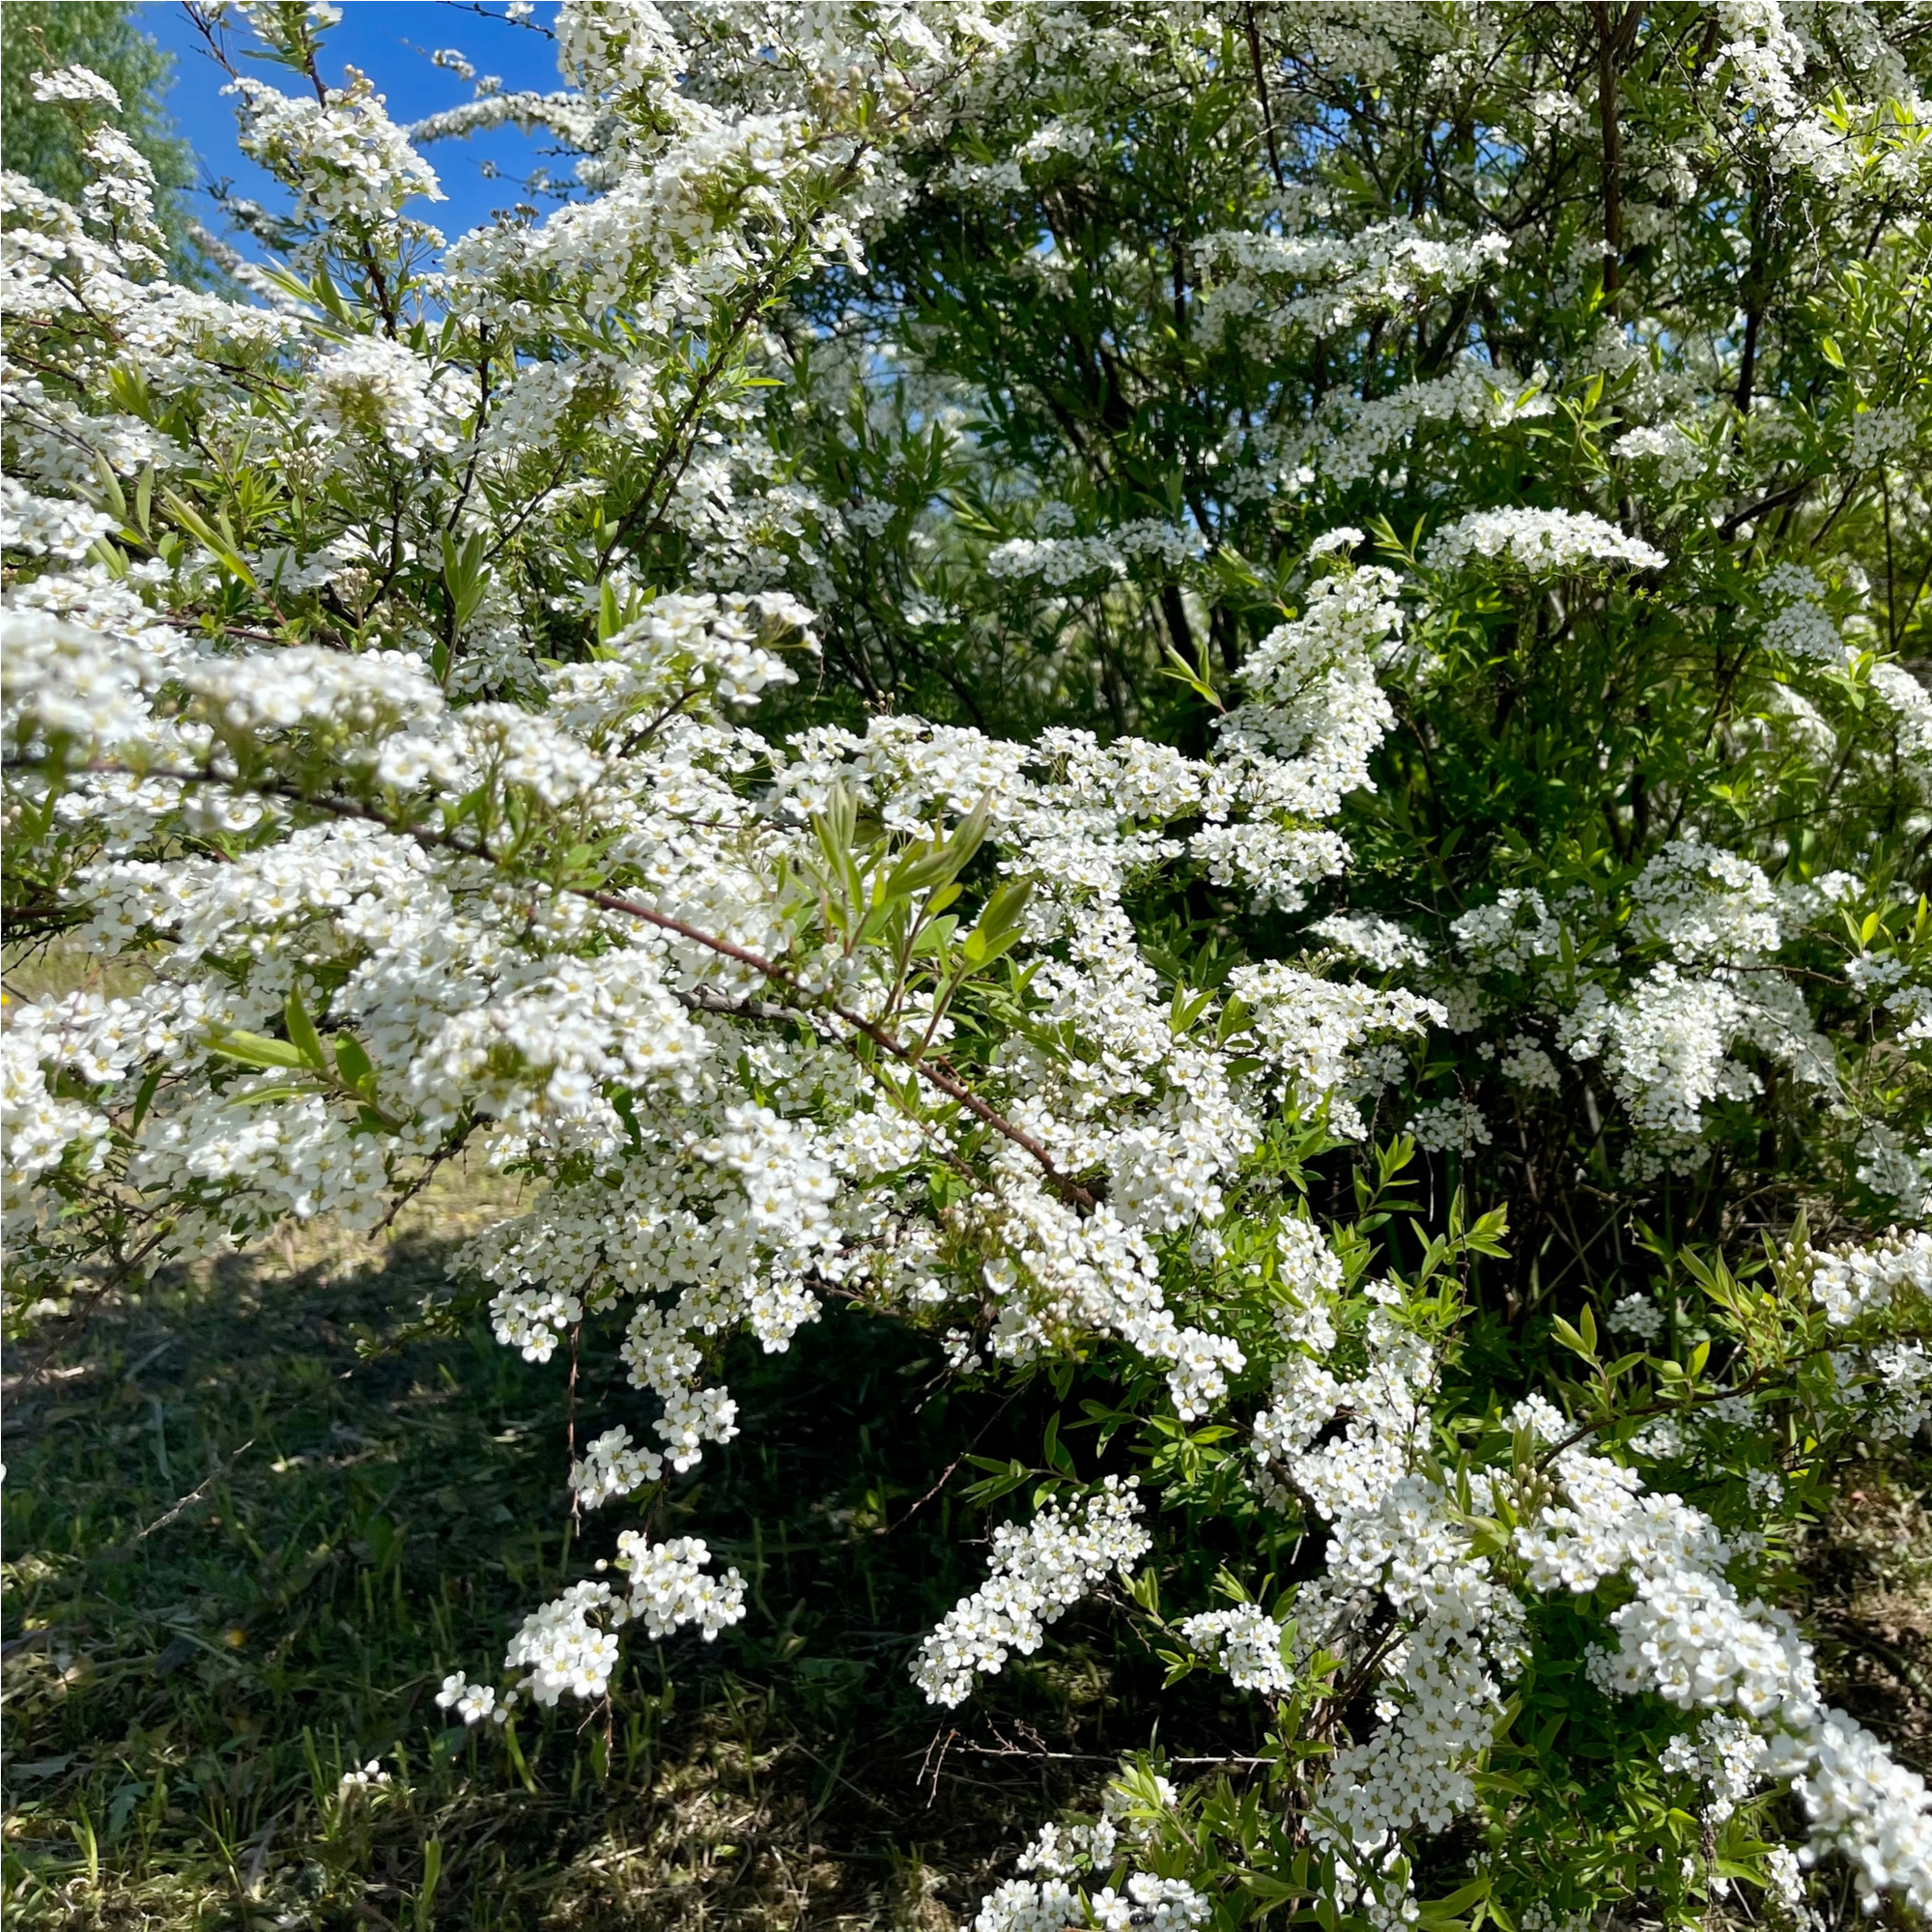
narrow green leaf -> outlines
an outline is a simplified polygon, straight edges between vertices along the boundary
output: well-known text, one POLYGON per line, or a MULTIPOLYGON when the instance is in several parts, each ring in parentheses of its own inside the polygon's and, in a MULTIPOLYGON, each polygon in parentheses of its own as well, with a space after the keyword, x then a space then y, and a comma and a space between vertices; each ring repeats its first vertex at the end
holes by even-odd
POLYGON ((301 1068, 307 1064, 299 1050, 290 1042, 239 1030, 223 1031, 210 1041, 211 1051, 221 1057, 263 1068, 301 1068))
POLYGON ((320 1073, 327 1073, 329 1065, 319 1036, 301 1000, 298 989, 292 988, 285 1003, 284 1016, 286 1029, 290 1039, 301 1056, 303 1062, 320 1073))
POLYGON ((366 1052, 358 1041, 351 1035, 345 1033, 335 1036, 334 1045, 337 1069, 345 1085, 363 1098, 374 1098, 374 1069, 366 1052))

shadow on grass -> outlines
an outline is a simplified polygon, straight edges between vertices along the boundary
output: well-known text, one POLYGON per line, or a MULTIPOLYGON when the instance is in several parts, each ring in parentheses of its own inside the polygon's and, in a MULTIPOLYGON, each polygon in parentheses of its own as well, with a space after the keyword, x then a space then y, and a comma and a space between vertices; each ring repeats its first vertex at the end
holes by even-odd
MULTIPOLYGON (((447 1670, 488 1676, 520 1617, 614 1546, 624 1504, 569 1525, 564 1364, 531 1368, 493 1343, 476 1308, 448 1303, 438 1333, 419 1320, 424 1299, 448 1295, 447 1242, 417 1234, 374 1256, 359 1241, 257 1252, 110 1305, 14 1388, 6 1441, 6 1909, 21 1926, 919 1927, 954 1925, 1043 1818, 1094 1792, 1118 1753, 1147 1741, 1161 1670, 1103 1608, 1065 1620, 1043 1657, 1015 1663, 954 1721, 923 1703, 905 1674, 918 1636, 983 1573, 983 1551, 959 1548, 952 1489, 911 1508, 966 1445, 1028 1456, 1042 1418, 940 1383, 929 1346, 862 1316, 831 1312, 782 1358, 748 1351, 727 1365, 744 1432, 659 1511, 652 1533, 698 1532, 749 1579, 750 1616, 717 1644, 629 1642, 610 1710, 526 1713, 512 1734, 447 1726, 433 1698, 447 1670), (343 1782, 372 1760, 381 1782, 343 1782)), ((1205 1680, 1162 1699, 1164 1740, 1182 1752, 1250 1749, 1261 1712, 1205 1680)), ((577 1402, 580 1434, 650 1415, 603 1347, 586 1349, 577 1402)))

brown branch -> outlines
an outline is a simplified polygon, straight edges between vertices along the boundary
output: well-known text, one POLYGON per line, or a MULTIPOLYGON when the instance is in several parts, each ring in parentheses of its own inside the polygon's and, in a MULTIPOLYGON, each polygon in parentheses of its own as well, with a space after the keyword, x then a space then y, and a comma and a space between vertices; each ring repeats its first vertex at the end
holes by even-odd
MULTIPOLYGON (((786 1011, 825 1011, 869 1040, 997 1133, 1031 1155, 1065 1201, 1090 1212, 1097 1204, 1093 1193, 1060 1170, 1048 1151, 1036 1138, 1002 1115, 965 1085, 944 1061, 923 1058, 871 1019, 837 1002, 816 1000, 787 968, 719 935, 711 934, 641 901, 590 887, 553 886, 548 889, 581 898, 604 910, 640 921, 746 967, 796 999, 786 1011)), ((430 849, 442 850, 496 866, 499 863, 488 850, 425 827, 403 824, 356 801, 308 795, 278 781, 252 781, 197 770, 150 768, 140 771, 115 760, 95 760, 83 768, 91 772, 126 774, 189 783, 217 784, 302 804, 339 817, 373 824, 430 849)), ((6 759, 0 770, 44 769, 40 760, 6 759)))
POLYGON ((409 1182, 367 1236, 372 1242, 380 1239, 387 1233, 404 1208, 424 1190, 443 1164, 461 1151, 474 1125, 471 1120, 448 1134, 422 1170, 409 1182))
POLYGON ((131 1555, 141 1543, 170 1524, 202 1500, 214 1484, 231 1473, 239 1461, 255 1443, 252 1436, 234 1452, 195 1489, 179 1499, 159 1517, 124 1543, 105 1551, 96 1561, 106 1564, 121 1561, 131 1555))
POLYGON ((1285 178, 1280 158, 1268 90, 1266 84, 1262 44, 1253 0, 1244 7, 1244 23, 1271 167, 1278 188, 1285 188, 1285 178))
MULTIPOLYGON (((1090 1210, 1096 1205, 1094 1195, 1060 1171, 1042 1144, 981 1100, 943 1063, 923 1058, 870 1019, 834 1001, 817 1009, 825 1010, 870 1040, 1034 1158, 1065 1199, 1090 1210)), ((809 993, 786 969, 729 940, 708 933, 642 902, 589 888, 563 888, 603 909, 635 918, 741 963, 781 988, 801 996, 801 1007, 811 1010, 809 993)), ((470 856, 488 858, 487 854, 457 844, 455 848, 470 856)))
POLYGON ((1616 50, 1619 34, 1613 26, 1609 0, 1594 0, 1593 9, 1597 30, 1597 65, 1599 116, 1602 138, 1602 187, 1605 228, 1605 250, 1603 260, 1603 291, 1606 298, 1614 296, 1619 289, 1623 237, 1620 174, 1621 151, 1617 102, 1616 50))
MULTIPOLYGON (((1739 370, 1732 407, 1741 417, 1749 414, 1753 393, 1760 329, 1767 291, 1766 280, 1769 270, 1769 229, 1773 217, 1769 208, 1760 204, 1752 207, 1752 242, 1747 272, 1745 295, 1746 327, 1740 353, 1739 370)), ((1765 189, 1763 199, 1769 201, 1769 188, 1765 189)))
POLYGON ((1021 1390, 1017 1387, 982 1426, 973 1438, 923 1496, 912 1504, 897 1522, 887 1526, 887 1533, 902 1528, 919 1511, 937 1496, 960 1466, 978 1448, 986 1435, 1016 1400, 1021 1390))
POLYGON ((1770 511, 1800 499, 1808 492, 1815 479, 1807 477, 1767 496, 1728 516, 1719 526, 1719 537, 1727 542, 1744 525, 1770 511))

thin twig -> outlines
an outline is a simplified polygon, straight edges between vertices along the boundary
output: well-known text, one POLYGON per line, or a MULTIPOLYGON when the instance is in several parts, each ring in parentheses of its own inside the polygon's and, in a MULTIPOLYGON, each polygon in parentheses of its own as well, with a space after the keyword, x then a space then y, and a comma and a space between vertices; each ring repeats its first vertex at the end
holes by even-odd
POLYGON ((1263 118, 1263 122, 1271 168, 1278 189, 1285 189, 1286 183, 1280 157, 1269 94, 1265 78, 1264 57, 1255 6, 1251 0, 1244 10, 1245 30, 1263 118))
POLYGON ((150 1537, 170 1525, 185 1512, 202 1500, 213 1486, 230 1474, 238 1462, 255 1444, 252 1436, 236 1450, 194 1490, 180 1498, 159 1517, 124 1543, 106 1551, 99 1560, 107 1563, 123 1560, 150 1537))
POLYGON ((963 1463, 972 1455, 986 1435, 1017 1398, 1020 1390, 1016 1388, 979 1431, 967 1447, 957 1456, 926 1492, 914 1502, 896 1523, 889 1525, 887 1533, 902 1527, 915 1514, 939 1493, 963 1463))

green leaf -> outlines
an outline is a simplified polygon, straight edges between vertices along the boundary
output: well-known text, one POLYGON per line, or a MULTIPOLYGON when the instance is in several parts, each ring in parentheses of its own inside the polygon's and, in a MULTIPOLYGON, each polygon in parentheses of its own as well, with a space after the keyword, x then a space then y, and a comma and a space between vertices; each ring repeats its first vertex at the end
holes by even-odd
POLYGON ((307 292, 330 318, 346 328, 355 327, 355 320, 343 298, 333 283, 326 268, 318 268, 307 292))
POLYGON ((1057 1411, 1048 1419, 1043 1437, 1043 1463, 1070 1476, 1075 1472, 1070 1455, 1059 1440, 1061 1414, 1057 1411))
POLYGON ((1595 1353, 1593 1343, 1586 1340, 1578 1330, 1560 1317, 1552 1317, 1551 1323, 1552 1332, 1561 1344, 1575 1352, 1586 1358, 1593 1358, 1595 1353))
POLYGON ((1424 1914, 1458 1915, 1467 1908, 1488 1898, 1492 1889, 1492 1880, 1487 1874, 1466 1884, 1454 1892, 1441 1899, 1420 1903, 1424 1914))
POLYGON ((857 810, 856 798, 842 780, 833 784, 824 810, 811 817, 813 836, 829 870, 828 886, 836 883, 844 895, 848 910, 855 910, 864 896, 863 880, 856 858, 857 810))
POLYGON ((96 455, 96 476, 91 496, 99 506, 112 514, 116 521, 124 526, 129 521, 128 506, 116 473, 104 456, 96 455))
POLYGON ((429 1932, 434 1922, 433 1904, 440 1876, 442 1863, 442 1847, 439 1838, 431 1837, 423 1844, 423 1878, 413 1899, 413 1916, 416 1932, 429 1932))
POLYGON ((1468 1538, 1471 1553, 1478 1557, 1503 1554, 1510 1546, 1510 1537, 1500 1524, 1485 1518, 1468 1525, 1468 1538))
POLYGON ((634 1152, 641 1152, 643 1145, 642 1132, 637 1117, 634 1094, 612 1081, 602 1088, 605 1095, 623 1122, 634 1152))
POLYGON ((890 876, 885 889, 888 897, 904 896, 923 890, 949 887, 982 845, 990 822, 992 802, 988 793, 946 840, 916 848, 902 858, 890 876))
POLYGON ((344 1084, 353 1092, 364 1098, 373 1098, 375 1083, 373 1066, 365 1050, 353 1036, 345 1033, 335 1036, 334 1045, 337 1069, 344 1084))
POLYGON ((284 1015, 285 1025, 290 1040, 300 1054, 302 1062, 320 1073, 327 1074, 330 1068, 319 1036, 302 1003, 298 989, 292 988, 285 1003, 284 1015))
POLYGON ((252 571, 239 554, 232 533, 219 530, 206 521, 197 510, 172 490, 163 491, 163 501, 178 523, 208 549, 230 573, 253 589, 257 587, 252 571))
POLYGON ((967 935, 960 950, 969 965, 977 968, 1002 955, 1019 942, 1021 918, 1032 890, 1031 880, 1009 880, 1000 885, 988 898, 976 924, 967 935))
POLYGON ((292 1083, 285 1083, 231 1096, 229 1104, 242 1106, 277 1103, 287 1100, 312 1097, 316 1090, 310 1086, 292 1083))
POLYGON ((1224 702, 1203 671, 1190 664, 1171 642, 1165 645, 1164 653, 1167 663, 1159 674, 1185 685, 1217 712, 1225 710, 1224 702))
POLYGON ((450 533, 444 532, 441 541, 444 587, 451 606, 455 629, 459 632, 468 626, 482 603, 489 582, 483 564, 488 542, 484 533, 479 529, 459 546, 450 533))
POLYGON ((1235 1874, 1237 1885, 1245 1892, 1269 1904, 1283 1903, 1305 1895, 1304 1888, 1261 1871, 1242 1869, 1235 1874))
POLYGON ((210 1040, 211 1050, 219 1056, 261 1068, 300 1068, 308 1065, 298 1048, 290 1042, 240 1030, 223 1030, 210 1040))

